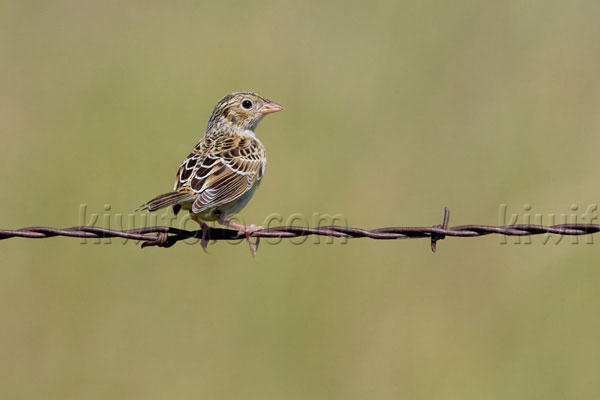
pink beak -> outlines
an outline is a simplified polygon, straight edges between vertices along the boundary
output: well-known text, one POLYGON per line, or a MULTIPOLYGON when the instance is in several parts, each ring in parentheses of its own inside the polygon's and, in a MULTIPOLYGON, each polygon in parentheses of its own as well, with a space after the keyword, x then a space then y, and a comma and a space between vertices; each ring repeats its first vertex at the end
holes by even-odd
POLYGON ((260 110, 260 113, 265 114, 267 114, 277 112, 282 110, 283 106, 273 102, 269 102, 265 104, 264 104, 260 110))

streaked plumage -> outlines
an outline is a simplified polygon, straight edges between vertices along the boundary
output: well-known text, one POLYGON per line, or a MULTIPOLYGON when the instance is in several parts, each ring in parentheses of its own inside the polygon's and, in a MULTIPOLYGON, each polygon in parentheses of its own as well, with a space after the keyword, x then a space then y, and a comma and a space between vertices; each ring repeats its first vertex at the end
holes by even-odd
POLYGON ((259 95, 249 92, 236 92, 226 96, 217 103, 209 120, 205 134, 181 165, 177 173, 173 191, 158 196, 138 208, 153 211, 169 206, 173 207, 175 214, 181 208, 189 210, 193 219, 197 220, 205 230, 205 225, 202 221, 218 221, 223 224, 234 227, 247 235, 257 228, 244 227, 227 221, 230 216, 238 212, 245 206, 260 183, 266 167, 266 155, 264 147, 253 131, 264 115, 281 110, 281 106, 259 95))

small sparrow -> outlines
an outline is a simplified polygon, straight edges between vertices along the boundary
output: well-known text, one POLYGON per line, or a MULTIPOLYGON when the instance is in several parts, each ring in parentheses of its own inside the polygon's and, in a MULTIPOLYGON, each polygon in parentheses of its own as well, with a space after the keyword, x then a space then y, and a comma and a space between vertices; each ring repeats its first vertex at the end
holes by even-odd
POLYGON ((218 101, 209 119, 205 134, 179 168, 177 173, 173 191, 159 195, 138 208, 152 212, 171 205, 175 214, 182 208, 189 211, 192 219, 199 223, 202 229, 202 238, 201 245, 205 252, 207 244, 206 235, 209 228, 204 221, 217 221, 221 224, 235 229, 246 236, 253 256, 256 249, 249 239, 251 234, 264 228, 254 225, 246 226, 229 221, 230 216, 242 210, 256 190, 264 173, 266 164, 266 155, 264 146, 255 135, 254 130, 263 117, 267 114, 283 110, 282 106, 252 92, 236 92, 227 95, 218 101))

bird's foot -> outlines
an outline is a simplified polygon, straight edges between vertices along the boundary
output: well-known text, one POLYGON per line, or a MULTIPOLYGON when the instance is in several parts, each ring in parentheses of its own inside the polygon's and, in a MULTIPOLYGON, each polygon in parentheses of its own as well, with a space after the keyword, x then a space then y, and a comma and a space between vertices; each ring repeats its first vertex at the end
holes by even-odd
POLYGON ((201 247, 206 254, 207 252, 208 241, 207 238, 207 234, 210 229, 210 227, 205 223, 201 221, 200 223, 202 232, 201 240, 200 245, 201 243, 201 247))
POLYGON ((208 242, 209 244, 207 237, 208 233, 211 229, 205 222, 191 214, 192 215, 192 219, 200 225, 202 233, 201 234, 201 247, 205 253, 209 253, 207 251, 208 242))
POLYGON ((260 238, 256 237, 254 244, 251 240, 251 235, 256 232, 260 231, 264 229, 262 226, 254 225, 255 224, 248 225, 244 225, 236 223, 231 221, 225 220, 219 220, 220 224, 228 226, 237 230, 239 234, 243 234, 248 242, 253 259, 254 258, 260 242, 260 238))
POLYGON ((247 226, 241 225, 240 226, 236 228, 240 234, 245 234, 243 235, 249 236, 256 232, 260 231, 264 229, 262 226, 252 224, 247 226))

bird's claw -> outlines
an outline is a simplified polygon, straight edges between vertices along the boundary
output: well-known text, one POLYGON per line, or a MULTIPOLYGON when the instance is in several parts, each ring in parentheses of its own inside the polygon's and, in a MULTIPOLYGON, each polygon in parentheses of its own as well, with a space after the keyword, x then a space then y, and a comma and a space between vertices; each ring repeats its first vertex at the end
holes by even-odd
POLYGON ((224 219, 219 219, 219 223, 223 225, 228 226, 237 230, 239 235, 244 235, 249 244, 251 253, 254 259, 259 244, 260 238, 256 237, 255 243, 252 243, 251 238, 252 234, 253 234, 264 229, 262 226, 254 225, 255 224, 248 225, 244 225, 240 224, 224 219))
POLYGON ((253 259, 254 258, 260 242, 260 237, 256 237, 254 244, 251 239, 251 235, 254 233, 264 229, 262 226, 259 226, 252 224, 248 226, 239 227, 242 229, 238 229, 239 234, 243 234, 248 242, 253 259))
POLYGON ((201 223, 201 227, 202 233, 201 240, 200 245, 201 243, 201 247, 205 253, 209 253, 207 251, 208 242, 207 238, 207 234, 210 229, 210 228, 206 223, 202 222, 201 223))

